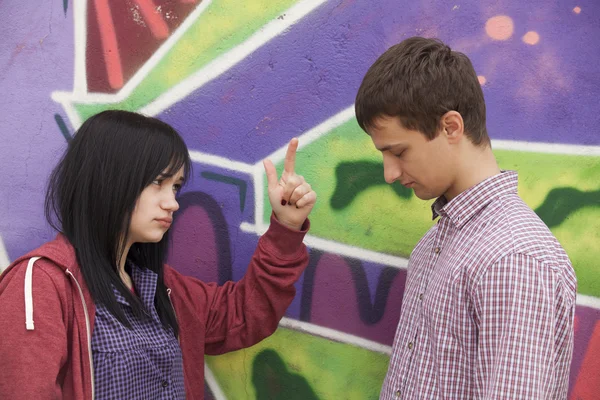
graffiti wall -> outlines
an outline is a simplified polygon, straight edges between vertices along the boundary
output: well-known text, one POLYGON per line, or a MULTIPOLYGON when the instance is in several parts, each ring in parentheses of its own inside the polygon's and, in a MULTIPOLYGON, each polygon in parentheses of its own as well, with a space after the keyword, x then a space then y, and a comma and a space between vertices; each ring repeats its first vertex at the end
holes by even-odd
POLYGON ((594 0, 475 1, 229 0, 3 0, 0 15, 0 112, 2 124, 0 204, 0 267, 54 236, 42 218, 45 181, 69 139, 87 116, 108 108, 121 108, 156 116, 176 127, 191 149, 195 173, 182 197, 168 262, 184 273, 215 282, 240 279, 260 234, 266 230, 269 213, 262 159, 269 156, 281 166, 286 143, 294 136, 301 138, 297 167, 319 194, 307 240, 311 261, 297 288, 297 295, 277 333, 253 348, 207 359, 207 396, 217 399, 376 399, 382 384, 401 307, 407 261, 412 248, 432 223, 429 203, 418 200, 409 190, 384 184, 382 160, 354 119, 353 102, 360 80, 373 61, 390 46, 410 36, 438 37, 472 59, 485 95, 493 147, 502 168, 520 171, 519 194, 546 222, 571 256, 579 281, 576 337, 569 393, 570 399, 593 399, 600 391, 600 114, 598 109, 600 92, 600 3, 594 0))

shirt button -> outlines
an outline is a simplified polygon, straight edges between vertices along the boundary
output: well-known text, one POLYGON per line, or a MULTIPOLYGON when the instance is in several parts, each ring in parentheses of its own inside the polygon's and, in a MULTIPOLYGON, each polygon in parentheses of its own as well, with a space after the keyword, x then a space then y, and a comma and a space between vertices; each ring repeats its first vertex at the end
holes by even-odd
POLYGON ((164 388, 168 387, 168 383, 165 379, 165 381, 162 381, 162 387, 164 388))
POLYGON ((398 390, 395 392, 395 397, 399 398, 401 394, 401 392, 402 391, 398 390))
POLYGON ((408 345, 408 347, 411 351, 413 347, 413 343, 411 341, 408 345))
POLYGON ((423 298, 423 293, 419 294, 419 300, 422 300, 423 298))
POLYGON ((438 254, 440 253, 441 249, 438 247, 437 246, 434 250, 435 253, 438 254))

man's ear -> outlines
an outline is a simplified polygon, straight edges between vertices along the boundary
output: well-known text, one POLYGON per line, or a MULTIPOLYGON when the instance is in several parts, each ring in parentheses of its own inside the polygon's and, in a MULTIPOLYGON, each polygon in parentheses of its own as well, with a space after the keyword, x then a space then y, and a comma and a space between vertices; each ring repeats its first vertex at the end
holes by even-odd
POLYGON ((440 126, 441 132, 452 145, 461 141, 464 135, 464 122, 462 118, 461 114, 456 111, 449 111, 440 118, 440 126))

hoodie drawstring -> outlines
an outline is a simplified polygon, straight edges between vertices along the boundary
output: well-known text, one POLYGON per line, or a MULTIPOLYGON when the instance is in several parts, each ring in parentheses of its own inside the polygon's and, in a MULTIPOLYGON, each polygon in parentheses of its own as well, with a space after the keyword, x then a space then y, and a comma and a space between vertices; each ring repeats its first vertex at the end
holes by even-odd
POLYGON ((25 305, 26 329, 29 330, 34 330, 33 311, 32 281, 32 271, 34 263, 42 257, 34 257, 29 260, 26 271, 25 278, 25 285, 24 289, 25 305))
POLYGON ((92 352, 91 341, 92 343, 91 334, 91 330, 90 321, 88 313, 87 306, 83 292, 83 291, 79 283, 73 274, 69 269, 66 269, 65 273, 71 277, 75 283, 78 289, 82 302, 84 311, 88 343, 88 349, 89 361, 91 377, 91 383, 92 399, 96 398, 95 397, 95 393, 94 370, 92 352))

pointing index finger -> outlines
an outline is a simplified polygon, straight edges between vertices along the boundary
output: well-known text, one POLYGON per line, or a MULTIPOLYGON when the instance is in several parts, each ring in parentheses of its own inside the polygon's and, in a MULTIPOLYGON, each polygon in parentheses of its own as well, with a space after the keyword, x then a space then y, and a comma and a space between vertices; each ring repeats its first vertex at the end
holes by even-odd
POLYGON ((288 172, 288 174, 293 174, 295 167, 296 151, 298 147, 298 138, 293 138, 289 143, 286 154, 284 164, 284 171, 288 172))

